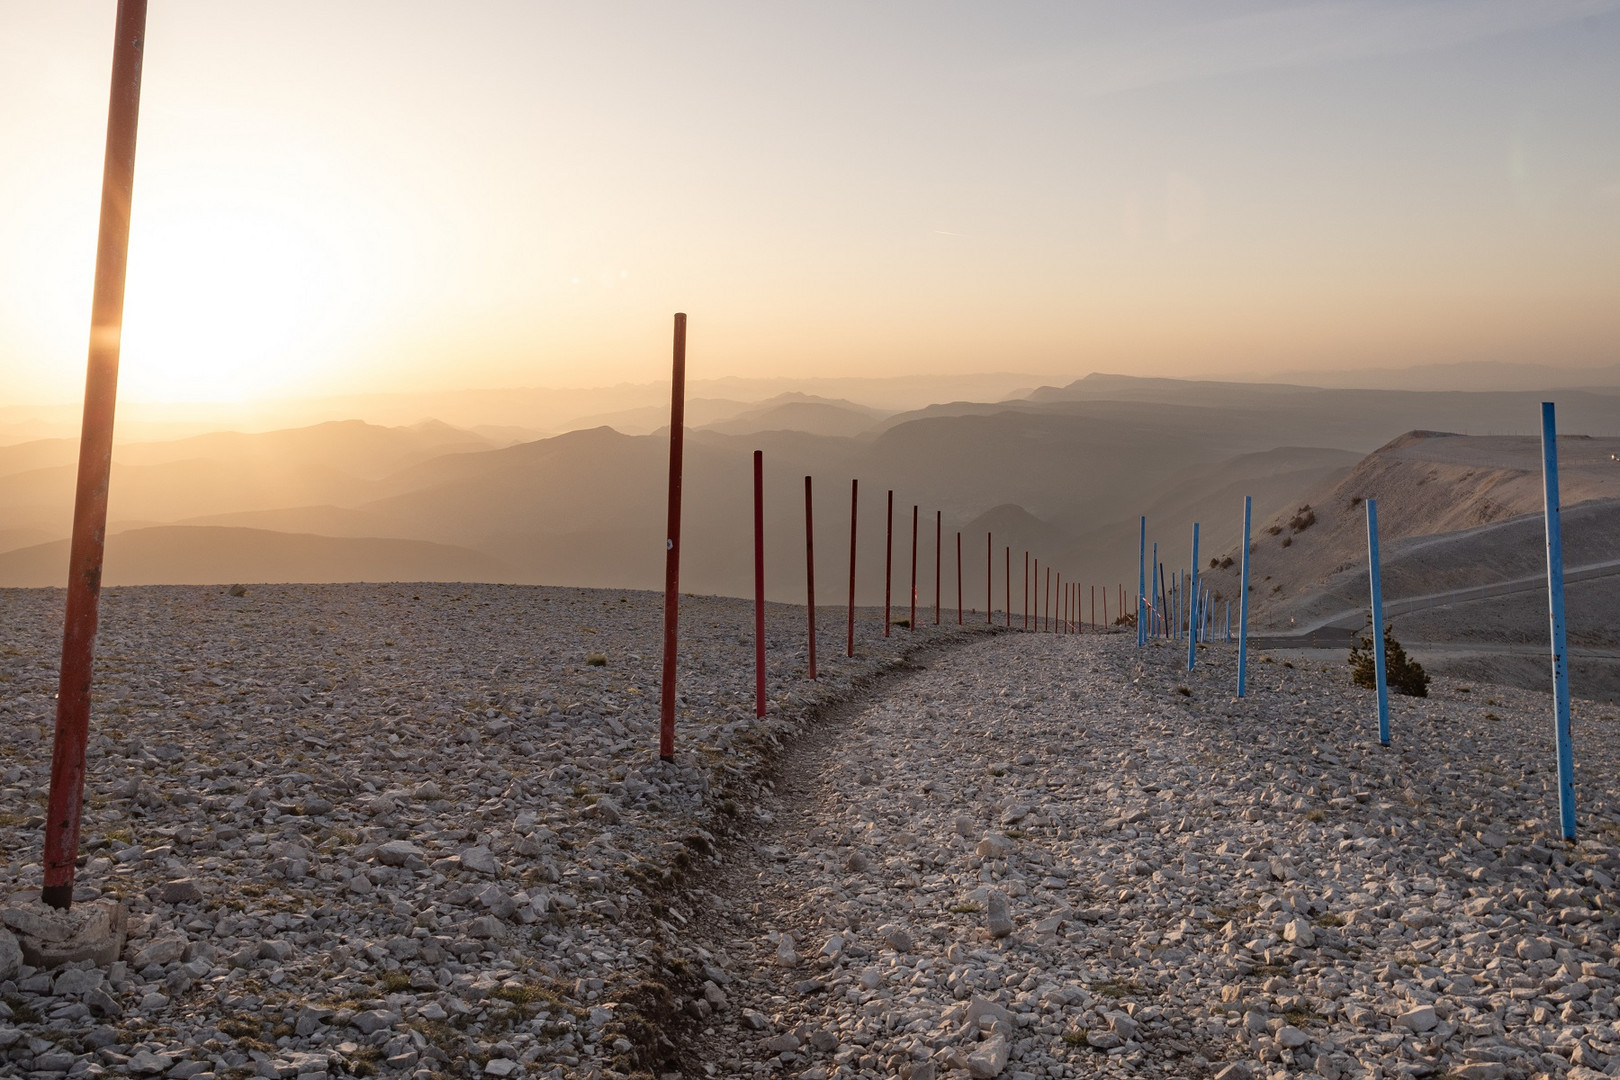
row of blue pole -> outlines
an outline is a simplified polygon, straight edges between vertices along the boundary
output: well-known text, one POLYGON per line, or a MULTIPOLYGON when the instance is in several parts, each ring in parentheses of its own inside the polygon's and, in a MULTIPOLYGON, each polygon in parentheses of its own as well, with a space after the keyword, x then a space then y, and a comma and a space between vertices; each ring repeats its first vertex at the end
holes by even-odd
MULTIPOLYGON (((1561 524, 1554 402, 1542 403, 1542 444, 1552 672, 1554 687, 1554 718, 1561 831, 1564 839, 1574 841, 1576 834, 1570 692, 1566 634, 1561 524)), ((1195 670, 1197 643, 1207 640, 1213 628, 1212 603, 1198 585, 1200 523, 1192 524, 1191 574, 1184 588, 1179 571, 1165 601, 1170 611, 1158 612, 1148 599, 1148 580, 1146 516, 1140 518, 1137 621, 1137 645, 1142 647, 1149 637, 1149 611, 1153 611, 1153 627, 1169 631, 1173 617, 1176 637, 1185 629, 1188 643, 1187 671, 1195 670)), ((1367 498, 1366 505, 1378 731, 1380 745, 1390 746, 1391 740, 1376 498, 1367 498)), ((1246 697, 1247 644, 1252 498, 1245 495, 1238 628, 1238 662, 1237 697, 1246 697)), ((1226 605, 1226 641, 1231 642, 1230 601, 1226 605)), ((1153 543, 1153 568, 1158 568, 1158 543, 1153 543)))

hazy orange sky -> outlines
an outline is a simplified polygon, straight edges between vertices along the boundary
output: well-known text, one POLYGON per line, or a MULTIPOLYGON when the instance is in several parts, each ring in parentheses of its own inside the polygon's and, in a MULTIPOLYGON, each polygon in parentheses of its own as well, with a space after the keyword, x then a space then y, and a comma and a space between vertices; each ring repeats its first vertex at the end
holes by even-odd
MULTIPOLYGON (((671 312, 691 312, 694 374, 840 375, 1016 370, 1074 376, 1093 370, 1184 376, 1489 358, 1579 364, 1620 361, 1620 0, 1407 0, 1359 3, 732 3, 344 2, 256 4, 151 0, 121 383, 126 400, 201 400, 449 386, 590 385, 665 377, 671 312)), ((82 389, 114 3, 0 1, 0 404, 73 401, 82 389)))

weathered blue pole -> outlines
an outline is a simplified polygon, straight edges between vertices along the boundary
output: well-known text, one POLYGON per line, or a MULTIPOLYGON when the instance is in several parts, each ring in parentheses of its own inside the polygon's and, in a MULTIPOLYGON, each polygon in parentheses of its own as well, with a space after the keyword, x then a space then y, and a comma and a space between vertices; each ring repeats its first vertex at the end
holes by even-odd
MULTIPOLYGON (((1199 543, 1199 525, 1196 521, 1193 526, 1192 545, 1191 570, 1187 593, 1189 605, 1189 616, 1193 616, 1199 593, 1198 577, 1199 543)), ((1188 672, 1195 668, 1197 640, 1198 642, 1197 623, 1189 621, 1188 659, 1188 672)))
POLYGON ((1231 643, 1232 638, 1231 629, 1231 606, 1228 599, 1225 603, 1225 643, 1231 643))
POLYGON ((1237 697, 1244 697, 1246 693, 1247 623, 1248 618, 1250 565, 1250 534, 1252 499, 1249 495, 1244 498, 1244 517, 1243 540, 1241 554, 1238 682, 1237 697))
POLYGON ((1145 527, 1146 521, 1145 515, 1140 517, 1139 544, 1139 569, 1137 597, 1137 647, 1144 647, 1146 638, 1145 611, 1146 595, 1145 563, 1146 553, 1145 527))
POLYGON ((1551 653, 1553 674, 1556 745, 1559 785, 1559 804, 1563 839, 1574 841, 1576 833, 1571 726, 1571 708, 1566 635, 1559 485, 1558 478, 1554 403, 1545 401, 1542 405, 1542 439, 1544 466, 1544 494, 1551 632, 1551 653))
POLYGON ((1383 630, 1384 624, 1377 522, 1376 499, 1368 498, 1366 502, 1370 571, 1370 583, 1375 665, 1375 671, 1380 745, 1390 746, 1388 691, 1386 679, 1386 660, 1383 630))

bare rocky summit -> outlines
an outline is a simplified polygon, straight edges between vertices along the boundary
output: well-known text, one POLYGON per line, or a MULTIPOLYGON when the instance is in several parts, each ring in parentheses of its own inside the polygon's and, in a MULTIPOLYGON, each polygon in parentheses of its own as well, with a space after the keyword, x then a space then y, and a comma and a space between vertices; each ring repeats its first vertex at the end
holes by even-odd
MULTIPOLYGON (((37 972, 0 948, 0 1074, 41 1076, 622 1075, 661 1052, 651 1022, 673 1008, 663 987, 640 988, 658 945, 649 935, 656 901, 728 818, 749 812, 734 796, 781 734, 932 637, 932 628, 881 638, 881 621, 864 612, 857 660, 842 657, 844 611, 825 613, 818 683, 806 681, 803 609, 770 608, 770 718, 753 719, 751 603, 686 596, 676 764, 656 759, 661 598, 626 591, 420 584, 387 586, 256 586, 234 597, 225 588, 159 587, 109 590, 104 597, 77 900, 120 896, 130 909, 129 942, 117 963, 37 972)), ((0 749, 4 895, 38 888, 62 593, 17 590, 0 593, 0 717, 11 736, 0 749)))
MULTIPOLYGON (((1620 1071, 1614 879, 1620 876, 1620 719, 1611 708, 1576 705, 1578 843, 1557 838, 1548 696, 1438 678, 1429 699, 1394 702, 1394 747, 1376 746, 1369 693, 1351 687, 1344 665, 1253 660, 1250 698, 1233 700, 1234 649, 1211 646, 1190 675, 1181 648, 1136 648, 1130 636, 961 635, 952 627, 882 637, 868 616, 857 662, 841 658, 842 610, 826 613, 819 684, 804 680, 801 608, 770 609, 771 717, 752 718, 750 604, 702 597, 685 600, 680 742, 674 767, 655 760, 659 623, 656 597, 603 590, 400 585, 126 589, 107 594, 79 897, 121 896, 130 910, 128 945, 114 964, 35 971, 0 944, 0 1073, 39 1076, 400 1076, 932 1078, 1205 1077, 1592 1078, 1620 1071)), ((0 749, 6 894, 36 888, 60 593, 4 593, 0 715, 17 736, 0 749)))

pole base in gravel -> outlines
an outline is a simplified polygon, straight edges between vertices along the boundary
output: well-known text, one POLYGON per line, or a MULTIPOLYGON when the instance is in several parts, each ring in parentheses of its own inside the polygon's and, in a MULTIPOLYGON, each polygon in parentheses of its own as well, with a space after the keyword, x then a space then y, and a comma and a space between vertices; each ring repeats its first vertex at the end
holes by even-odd
POLYGON ((102 968, 115 961, 122 952, 126 935, 127 912, 122 903, 111 900, 100 900, 63 910, 34 900, 0 909, 0 918, 15 936, 24 963, 39 969, 50 969, 70 963, 88 960, 102 968))

